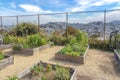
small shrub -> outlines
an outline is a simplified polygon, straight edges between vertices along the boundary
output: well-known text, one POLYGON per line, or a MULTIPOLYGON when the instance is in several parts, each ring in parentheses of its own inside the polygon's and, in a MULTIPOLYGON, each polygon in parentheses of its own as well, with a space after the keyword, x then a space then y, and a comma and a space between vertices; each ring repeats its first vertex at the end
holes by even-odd
POLYGON ((68 45, 59 52, 59 54, 65 54, 73 56, 80 56, 84 54, 86 49, 86 47, 81 46, 78 44, 71 44, 73 45, 68 45))
POLYGON ((66 68, 62 68, 64 67, 57 66, 56 69, 56 73, 54 77, 55 80, 69 80, 70 78, 70 74, 68 69, 66 68))
POLYGON ((8 44, 12 43, 12 41, 10 37, 11 36, 4 36, 3 38, 3 42, 4 44, 8 44))
POLYGON ((40 36, 39 34, 37 34, 33 35, 27 36, 26 43, 30 48, 32 48, 40 46, 46 44, 48 42, 45 38, 40 36))
POLYGON ((68 38, 65 39, 65 44, 69 44, 70 42, 70 41, 75 37, 70 35, 66 37, 68 38))
POLYGON ((18 43, 21 44, 25 43, 26 39, 23 38, 25 37, 13 37, 13 39, 14 43, 18 43))
POLYGON ((47 80, 46 76, 44 74, 41 79, 42 80, 47 80))
POLYGON ((37 25, 30 23, 21 23, 17 25, 14 30, 15 30, 15 34, 18 36, 24 36, 32 34, 34 34, 38 33, 38 29, 37 25))
POLYGON ((55 43, 55 45, 64 45, 66 40, 66 38, 62 36, 57 35, 53 35, 50 39, 50 41, 55 43))
POLYGON ((108 41, 100 40, 99 40, 95 38, 90 38, 89 41, 90 48, 99 49, 107 51, 111 51, 110 50, 108 46, 109 41, 108 43, 108 41))
POLYGON ((86 49, 88 45, 88 38, 86 33, 81 31, 77 31, 74 35, 75 36, 70 36, 69 40, 67 40, 67 42, 65 43, 67 43, 65 47, 66 48, 64 48, 59 52, 57 53, 61 54, 65 54, 73 56, 80 56, 84 54, 86 49))
POLYGON ((48 72, 52 71, 52 66, 49 64, 47 64, 46 69, 47 73, 48 72))
POLYGON ((44 71, 44 67, 42 65, 38 64, 34 66, 33 66, 30 70, 33 76, 34 75, 38 75, 39 73, 44 71))
POLYGON ((18 51, 20 51, 23 47, 23 45, 21 44, 15 43, 13 46, 13 50, 18 51))
POLYGON ((50 36, 50 40, 52 43, 53 41, 55 45, 64 45, 66 40, 66 37, 63 36, 61 31, 57 30, 53 32, 51 38, 50 36))
POLYGON ((28 75, 33 76, 31 78, 27 76, 26 75, 25 80, 26 78, 30 78, 32 80, 34 79, 39 80, 37 79, 44 80, 69 80, 71 75, 70 74, 70 69, 68 68, 66 68, 59 66, 59 64, 55 66, 53 66, 50 64, 45 64, 45 65, 41 63, 37 63, 39 64, 36 64, 32 67, 30 69, 30 74, 28 75))
POLYGON ((21 44, 23 45, 23 48, 30 48, 30 46, 26 43, 21 44))

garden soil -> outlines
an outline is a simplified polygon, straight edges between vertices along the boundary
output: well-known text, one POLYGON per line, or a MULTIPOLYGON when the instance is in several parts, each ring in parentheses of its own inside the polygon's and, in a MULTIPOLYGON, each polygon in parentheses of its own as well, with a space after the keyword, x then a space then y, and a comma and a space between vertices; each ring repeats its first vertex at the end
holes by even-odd
POLYGON ((75 68, 77 68, 77 74, 78 80, 120 80, 120 74, 117 68, 114 56, 112 52, 105 52, 100 50, 92 49, 88 50, 88 55, 87 53, 85 64, 78 64, 70 62, 61 61, 57 60, 54 59, 55 53, 56 53, 64 47, 62 46, 53 46, 55 47, 48 48, 41 51, 39 52, 41 53, 37 53, 32 56, 16 55, 14 55, 14 64, 7 67, 0 71, 0 80, 4 80, 7 79, 8 76, 16 75, 18 74, 30 66, 37 62, 41 60, 45 62, 53 63, 54 64, 59 63, 60 65, 67 66, 75 68))

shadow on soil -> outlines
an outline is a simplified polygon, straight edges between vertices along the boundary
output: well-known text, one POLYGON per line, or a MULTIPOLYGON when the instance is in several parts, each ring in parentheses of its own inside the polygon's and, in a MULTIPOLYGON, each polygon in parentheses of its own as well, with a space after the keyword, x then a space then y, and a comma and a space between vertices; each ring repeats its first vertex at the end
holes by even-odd
MULTIPOLYGON (((114 68, 111 68, 111 66, 105 65, 99 65, 100 69, 105 73, 111 74, 112 75, 113 70, 117 76, 120 77, 120 67, 119 69, 116 62, 116 58, 115 60, 114 56, 109 56, 110 62, 112 63, 110 63, 112 66, 114 68)), ((105 62, 106 64, 108 63, 106 62, 105 62)), ((107 57, 108 57, 108 56, 107 55, 107 57)))

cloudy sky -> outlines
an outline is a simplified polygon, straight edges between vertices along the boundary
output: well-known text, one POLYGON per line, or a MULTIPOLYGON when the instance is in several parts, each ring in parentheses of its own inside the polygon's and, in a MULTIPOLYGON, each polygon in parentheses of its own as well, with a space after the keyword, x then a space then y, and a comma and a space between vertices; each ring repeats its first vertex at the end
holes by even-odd
MULTIPOLYGON (((0 16, 7 16, 22 15, 27 14, 25 15, 32 14, 36 14, 51 13, 68 12, 73 12, 86 11, 103 10, 107 10, 120 9, 120 0, 0 0, 0 16)), ((101 12, 93 13, 85 13, 69 14, 68 17, 68 22, 75 23, 86 23, 96 21, 104 21, 104 14, 105 13, 101 12)), ((58 14, 56 15, 40 15, 40 24, 51 22, 65 22, 66 20, 66 14, 58 14)), ((120 20, 120 11, 113 11, 111 12, 107 12, 107 22, 109 22, 115 20, 120 20)), ((38 17, 36 16, 25 16, 23 17, 19 16, 19 22, 27 22, 38 23, 38 17)), ((16 23, 16 17, 2 17, 2 24, 5 25, 15 25, 16 23)))
POLYGON ((12 15, 23 14, 28 13, 26 14, 37 13, 46 13, 61 12, 70 12, 85 11, 90 10, 88 11, 95 10, 103 10, 108 9, 106 10, 115 9, 120 9, 120 0, 0 0, 0 15, 12 15))

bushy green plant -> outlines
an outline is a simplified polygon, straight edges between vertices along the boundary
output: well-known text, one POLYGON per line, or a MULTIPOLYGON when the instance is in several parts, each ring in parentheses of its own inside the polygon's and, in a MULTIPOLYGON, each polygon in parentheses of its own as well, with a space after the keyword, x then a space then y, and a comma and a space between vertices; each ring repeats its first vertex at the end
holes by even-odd
POLYGON ((70 35, 66 37, 65 41, 65 45, 70 43, 70 41, 75 37, 71 35, 70 35))
POLYGON ((9 76, 7 80, 19 80, 19 78, 18 77, 14 75, 15 76, 9 76))
POLYGON ((32 74, 33 75, 37 75, 41 72, 44 71, 44 67, 42 65, 38 64, 36 65, 34 65, 30 70, 32 74))
POLYGON ((23 45, 21 44, 15 43, 13 46, 13 50, 18 51, 22 49, 23 47, 23 45))
POLYGON ((68 26, 64 34, 62 35, 64 36, 68 35, 67 36, 71 35, 75 35, 78 30, 75 28, 71 26, 68 26))
POLYGON ((76 35, 78 35, 75 33, 78 33, 78 30, 75 28, 71 26, 68 26, 66 31, 63 33, 62 31, 58 30, 54 31, 51 37, 50 36, 50 41, 55 43, 57 45, 65 45, 71 42, 69 41, 76 35))
POLYGON ((59 54, 65 54, 73 56, 80 56, 84 54, 86 49, 87 48, 78 44, 71 44, 73 45, 68 45, 59 52, 59 54))
POLYGON ((63 36, 62 35, 59 31, 55 31, 54 33, 53 31, 53 35, 50 37, 50 41, 55 43, 55 45, 64 45, 66 40, 67 39, 63 36))
POLYGON ((20 23, 15 27, 14 31, 15 29, 15 34, 18 36, 23 36, 27 35, 34 34, 38 33, 38 29, 37 25, 30 23, 20 23))
POLYGON ((47 80, 46 76, 44 74, 41 78, 41 80, 47 80))
POLYGON ((50 64, 43 64, 45 63, 41 64, 43 63, 39 63, 37 64, 36 64, 32 67, 30 69, 30 76, 32 73, 32 78, 30 79, 35 79, 39 80, 36 78, 39 78, 41 80, 69 80, 71 75, 70 74, 70 69, 69 68, 65 68, 58 65, 60 64, 55 65, 57 66, 53 66, 50 64))
POLYGON ((78 30, 75 36, 79 44, 86 45, 88 44, 88 38, 87 33, 86 33, 82 31, 78 30))
POLYGON ((19 37, 11 36, 11 41, 12 39, 13 43, 17 43, 21 44, 25 43, 26 39, 23 37, 19 37))
POLYGON ((9 35, 5 36, 3 38, 3 43, 6 44, 12 43, 12 41, 9 35))
POLYGON ((46 69, 47 73, 48 72, 52 71, 52 66, 49 64, 47 64, 46 69))
POLYGON ((4 59, 5 57, 2 51, 0 51, 0 60, 4 59))
POLYGON ((106 39, 105 41, 103 40, 99 40, 95 38, 90 38, 89 41, 90 48, 99 49, 103 50, 108 51, 110 50, 108 45, 109 43, 106 39))
POLYGON ((32 47, 36 47, 46 44, 48 42, 45 38, 40 36, 39 34, 37 34, 33 35, 27 36, 26 43, 29 45, 27 46, 34 48, 32 47))
POLYGON ((12 36, 10 37, 14 44, 13 47, 14 50, 17 49, 15 50, 19 49, 17 50, 24 48, 33 48, 38 47, 47 43, 48 43, 48 40, 40 35, 41 34, 35 34, 33 35, 29 35, 25 37, 18 37, 12 36))
POLYGON ((58 66, 56 68, 56 73, 54 77, 55 80, 69 80, 70 78, 70 76, 69 69, 58 66))
POLYGON ((75 36, 71 36, 69 40, 67 40, 67 45, 64 47, 66 48, 64 48, 59 52, 57 53, 61 54, 65 54, 73 56, 80 56, 84 54, 86 49, 88 45, 88 38, 86 33, 78 30, 74 35, 75 36))

